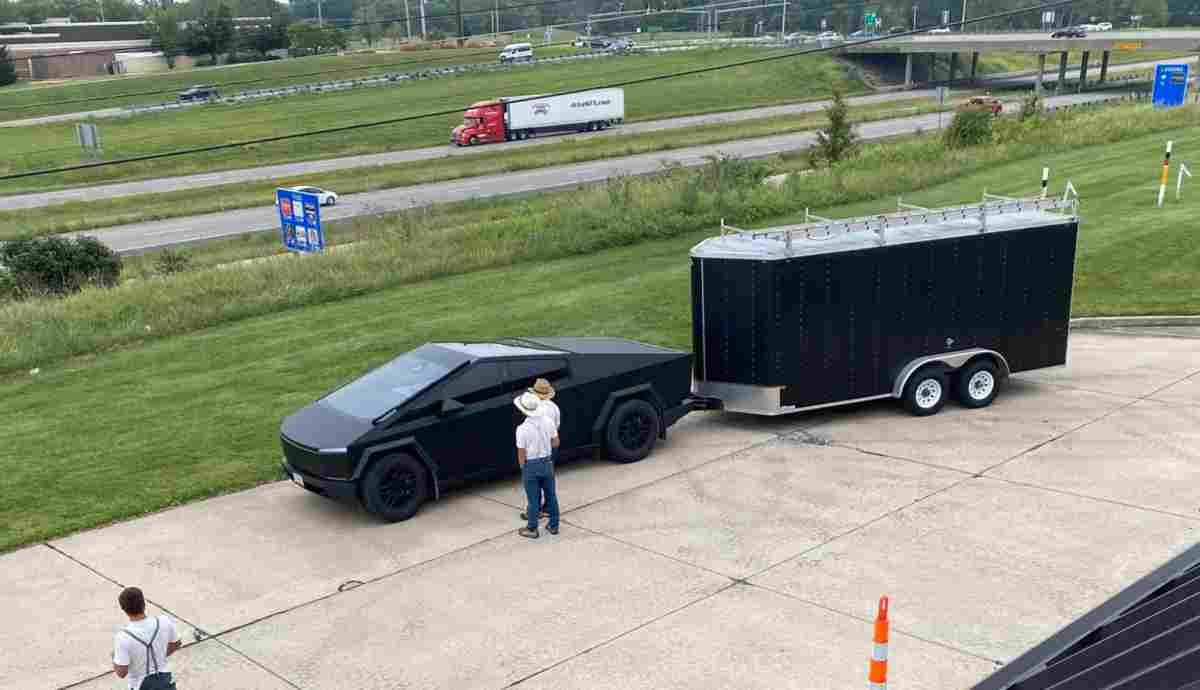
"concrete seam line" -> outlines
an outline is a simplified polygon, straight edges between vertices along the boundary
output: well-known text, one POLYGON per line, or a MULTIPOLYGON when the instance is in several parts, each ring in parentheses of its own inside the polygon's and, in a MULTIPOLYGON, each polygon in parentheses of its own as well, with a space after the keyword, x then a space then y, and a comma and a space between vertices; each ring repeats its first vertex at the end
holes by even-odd
POLYGON ((697 598, 600 642, 516 680, 504 686, 505 689, 515 687, 525 682, 598 649, 606 646, 618 640, 699 603, 711 599, 737 585, 738 581, 729 583, 706 595, 697 598))
POLYGON ((1180 518, 1191 521, 1200 521, 1200 517, 1149 506, 1144 506, 1112 498, 1091 495, 1030 482, 998 477, 988 476, 988 480, 1003 482, 1011 485, 1024 487, 1096 502, 1119 506, 1126 508, 1154 513, 1167 516, 1180 518))
MULTIPOLYGON (((748 586, 763 590, 780 596, 794 600, 837 615, 846 617, 870 625, 874 620, 825 605, 770 586, 751 582, 746 582, 748 586)), ((1003 662, 963 649, 958 648, 943 642, 897 628, 893 625, 891 630, 907 637, 948 650, 995 664, 1003 662)))

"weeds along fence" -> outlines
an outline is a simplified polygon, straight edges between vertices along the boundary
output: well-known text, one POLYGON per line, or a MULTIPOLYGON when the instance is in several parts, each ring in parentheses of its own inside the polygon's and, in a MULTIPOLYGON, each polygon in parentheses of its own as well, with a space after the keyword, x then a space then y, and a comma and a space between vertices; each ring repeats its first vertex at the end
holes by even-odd
POLYGON ((1001 164, 1186 126, 1196 113, 1191 107, 1162 112, 1136 105, 1097 111, 1061 112, 1048 117, 997 122, 993 144, 948 151, 939 137, 923 135, 900 141, 864 146, 853 159, 803 175, 790 175, 782 185, 762 184, 768 174, 806 169, 803 153, 769 160, 713 159, 700 168, 668 167, 656 177, 614 177, 605 183, 564 192, 477 206, 469 221, 440 209, 417 209, 363 218, 336 226, 332 234, 357 244, 322 256, 281 258, 222 267, 197 268, 126 282, 110 289, 91 288, 61 299, 39 298, 0 304, 0 373, 36 367, 71 357, 293 308, 314 305, 439 277, 503 267, 529 261, 546 261, 640 243, 710 233, 722 220, 745 227, 777 221, 807 207, 817 209, 908 194, 1001 164))

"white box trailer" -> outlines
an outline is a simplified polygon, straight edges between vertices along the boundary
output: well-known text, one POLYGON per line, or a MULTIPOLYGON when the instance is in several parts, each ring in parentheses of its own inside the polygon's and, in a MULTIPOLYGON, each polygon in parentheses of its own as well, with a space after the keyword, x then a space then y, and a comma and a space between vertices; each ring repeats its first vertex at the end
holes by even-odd
POLYGON ((505 124, 513 139, 523 139, 534 134, 567 131, 596 131, 623 122, 625 114, 624 91, 619 88, 609 88, 557 96, 524 96, 499 99, 505 106, 505 124))

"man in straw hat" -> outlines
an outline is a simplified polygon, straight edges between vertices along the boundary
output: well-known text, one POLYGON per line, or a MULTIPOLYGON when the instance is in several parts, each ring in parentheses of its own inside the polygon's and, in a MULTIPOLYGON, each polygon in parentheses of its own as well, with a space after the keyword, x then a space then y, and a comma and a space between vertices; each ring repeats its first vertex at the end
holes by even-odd
POLYGON ((514 404, 525 417, 524 421, 517 427, 515 432, 518 462, 522 472, 522 479, 527 498, 526 527, 521 528, 518 533, 526 538, 538 538, 538 510, 544 494, 545 507, 549 517, 548 530, 553 536, 558 533, 560 517, 556 491, 552 453, 558 442, 557 432, 552 419, 537 412, 543 403, 536 393, 527 391, 514 400, 514 404))
MULTIPOLYGON (((556 435, 554 439, 552 450, 552 461, 557 464, 559 457, 559 441, 557 434, 560 425, 561 415, 559 407, 553 402, 556 392, 548 380, 543 378, 538 378, 532 386, 526 390, 537 395, 540 401, 537 414, 548 418, 552 421, 556 435)), ((540 517, 547 517, 548 513, 545 503, 542 502, 540 512, 540 517)), ((521 520, 528 520, 527 513, 522 512, 521 520)))

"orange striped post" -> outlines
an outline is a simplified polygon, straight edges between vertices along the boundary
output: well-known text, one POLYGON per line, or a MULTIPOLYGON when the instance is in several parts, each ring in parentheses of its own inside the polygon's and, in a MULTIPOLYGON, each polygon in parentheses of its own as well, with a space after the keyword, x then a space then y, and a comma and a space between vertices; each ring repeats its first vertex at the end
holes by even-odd
POLYGON ((869 690, 886 690, 887 684, 888 630, 889 626, 888 617, 888 596, 882 596, 879 601, 877 616, 874 623, 873 650, 870 663, 869 682, 869 690))

